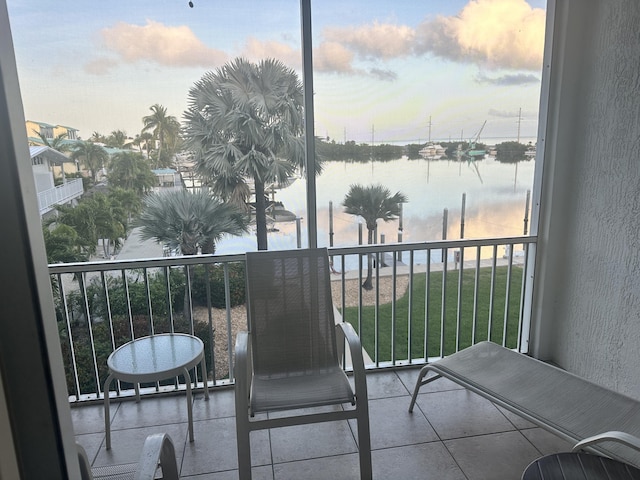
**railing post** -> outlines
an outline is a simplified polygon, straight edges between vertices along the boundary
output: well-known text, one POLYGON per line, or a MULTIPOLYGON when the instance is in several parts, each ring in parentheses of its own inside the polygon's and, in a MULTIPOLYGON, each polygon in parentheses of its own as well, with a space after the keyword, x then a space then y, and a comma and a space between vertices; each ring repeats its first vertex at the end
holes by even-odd
MULTIPOLYGON (((448 213, 448 209, 446 207, 443 212, 443 221, 442 240, 446 240, 447 238, 448 213)), ((446 253, 447 249, 443 248, 441 252, 441 261, 444 265, 445 261, 446 253)))

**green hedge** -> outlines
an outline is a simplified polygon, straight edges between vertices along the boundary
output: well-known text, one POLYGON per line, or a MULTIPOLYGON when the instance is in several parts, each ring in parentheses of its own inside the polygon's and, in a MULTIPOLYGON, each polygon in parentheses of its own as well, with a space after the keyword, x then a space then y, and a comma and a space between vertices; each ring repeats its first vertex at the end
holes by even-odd
MULTIPOLYGON (((214 308, 226 308, 225 298, 224 275, 224 269, 223 265, 218 264, 214 265, 198 266, 192 269, 192 294, 194 303, 207 306, 207 277, 209 280, 210 289, 211 295, 211 303, 214 308)), ((230 295, 230 307, 244 304, 245 300, 245 270, 244 263, 229 263, 228 268, 230 295)))

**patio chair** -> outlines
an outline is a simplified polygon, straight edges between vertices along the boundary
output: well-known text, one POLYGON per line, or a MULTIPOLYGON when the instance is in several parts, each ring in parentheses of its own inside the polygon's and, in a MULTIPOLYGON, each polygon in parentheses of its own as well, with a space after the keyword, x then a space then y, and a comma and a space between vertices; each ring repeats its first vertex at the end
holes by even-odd
POLYGON ((80 471, 82 480, 100 480, 104 479, 131 480, 151 480, 155 479, 172 480, 178 480, 179 478, 174 446, 172 441, 168 434, 160 433, 147 436, 139 462, 134 464, 117 465, 91 468, 86 452, 81 445, 77 444, 80 471), (156 476, 160 468, 162 473, 161 477, 156 476))
POLYGON ((236 420, 239 475, 241 480, 251 480, 250 432, 256 430, 354 418, 357 422, 360 469, 361 479, 372 479, 370 437, 366 382, 361 344, 351 325, 347 323, 335 323, 330 284, 330 272, 327 249, 313 249, 246 253, 247 309, 249 332, 241 332, 237 335, 235 351, 235 386, 236 420), (254 414, 341 404, 354 406, 322 413, 290 412, 290 415, 257 419, 254 414), (355 393, 339 361, 343 356, 345 339, 349 347, 355 382, 355 393))

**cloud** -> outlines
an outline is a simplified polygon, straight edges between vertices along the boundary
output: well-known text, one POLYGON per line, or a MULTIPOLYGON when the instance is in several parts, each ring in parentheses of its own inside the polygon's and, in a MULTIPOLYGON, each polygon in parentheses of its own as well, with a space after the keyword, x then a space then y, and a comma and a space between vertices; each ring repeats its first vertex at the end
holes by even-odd
POLYGON ((372 68, 369 73, 372 76, 384 81, 393 81, 397 79, 397 74, 390 70, 381 69, 377 68, 372 68))
POLYGON ((527 85, 530 84, 537 84, 541 81, 536 75, 530 74, 507 74, 496 77, 489 77, 481 73, 479 73, 475 78, 476 82, 485 84, 489 84, 501 86, 527 85))
POLYGON ((93 75, 103 75, 107 74, 110 70, 118 64, 118 62, 112 59, 104 57, 100 57, 85 64, 83 68, 86 73, 93 75))
MULTIPOLYGON (((366 25, 343 27, 326 27, 322 32, 322 41, 319 48, 317 67, 318 71, 372 75, 385 80, 392 80, 395 76, 389 71, 376 68, 365 70, 353 66, 366 61, 386 61, 409 56, 421 56, 429 54, 460 63, 475 63, 484 69, 496 70, 500 69, 540 71, 542 61, 546 14, 543 9, 533 8, 524 0, 471 0, 455 16, 441 16, 421 22, 415 29, 406 25, 375 22, 366 25)), ((478 81, 503 85, 527 84, 539 81, 535 76, 522 75, 506 75, 496 78, 478 77, 478 81)))
POLYGON ((325 41, 320 44, 318 48, 314 49, 313 56, 314 70, 321 72, 344 73, 354 73, 354 69, 352 65, 354 54, 339 42, 331 42, 325 41))
POLYGON ((409 26, 379 23, 376 21, 371 24, 358 27, 328 27, 323 30, 323 36, 327 41, 339 43, 365 58, 388 59, 396 58, 410 54, 416 31, 409 26))
POLYGON ((524 0, 475 0, 470 2, 455 16, 439 16, 434 20, 428 20, 420 24, 416 30, 416 41, 415 48, 417 53, 431 53, 440 57, 457 61, 476 62, 487 68, 502 68, 528 70, 541 70, 545 27, 545 13, 543 9, 533 8, 524 0))
POLYGON ((301 68, 301 53, 299 49, 294 49, 288 44, 277 41, 261 41, 253 37, 248 37, 241 55, 254 62, 266 58, 275 58, 280 60, 292 68, 301 68))
MULTIPOLYGON (((159 22, 148 20, 146 25, 137 25, 120 22, 109 28, 102 29, 100 33, 105 47, 112 52, 122 61, 129 63, 145 61, 156 63, 160 65, 176 67, 214 67, 222 65, 228 58, 227 54, 219 50, 207 46, 196 37, 188 26, 167 26, 159 22)), ((100 64, 101 60, 96 60, 85 67, 96 69, 100 64)))
MULTIPOLYGON (((414 28, 406 25, 376 21, 364 25, 341 27, 325 27, 321 33, 321 40, 314 50, 314 69, 318 72, 368 76, 387 81, 395 81, 396 73, 381 65, 399 58, 431 55, 457 62, 478 64, 483 70, 541 71, 546 14, 543 9, 533 8, 524 0, 471 0, 455 15, 425 19, 414 28)), ((235 55, 206 46, 187 26, 170 26, 148 19, 145 25, 118 23, 100 32, 104 45, 112 57, 98 58, 85 65, 85 71, 94 74, 105 74, 119 62, 149 62, 172 67, 197 67, 216 68, 235 55)), ((254 61, 267 57, 277 58, 296 70, 301 67, 301 53, 296 44, 275 40, 264 40, 248 37, 240 54, 254 61)), ((477 82, 501 85, 514 85, 538 82, 538 78, 524 74, 503 75, 491 78, 481 74, 476 77, 477 82)))

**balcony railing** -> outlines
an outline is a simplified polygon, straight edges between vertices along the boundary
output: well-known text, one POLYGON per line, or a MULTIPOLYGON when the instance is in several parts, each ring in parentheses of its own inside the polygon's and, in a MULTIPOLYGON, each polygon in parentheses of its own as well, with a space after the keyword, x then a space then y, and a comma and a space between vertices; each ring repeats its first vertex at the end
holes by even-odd
POLYGON ((55 205, 61 205, 81 196, 84 192, 82 179, 78 178, 76 179, 72 179, 63 184, 47 190, 38 193, 38 201, 40 216, 52 210, 55 205))
MULTIPOLYGON (((525 295, 528 259, 534 250, 536 237, 526 237, 372 245, 330 249, 333 278, 333 298, 339 320, 351 322, 360 335, 367 358, 367 368, 376 369, 431 361, 487 338, 510 348, 521 350, 528 335, 525 295), (367 277, 369 258, 372 265, 371 289, 361 288, 367 277)), ((233 346, 237 330, 246 330, 246 314, 244 308, 244 254, 171 257, 145 260, 99 262, 51 265, 49 269, 53 288, 70 401, 75 402, 103 397, 102 385, 107 375, 106 359, 115 348, 135 338, 161 332, 182 332, 199 336, 204 342, 208 367, 207 380, 210 386, 233 384, 233 346)), ((148 394, 183 388, 178 378, 165 383, 145 386, 141 391, 148 394)), ((111 395, 132 395, 132 386, 118 383, 111 395)), ((196 383, 203 384, 200 375, 196 383)))

